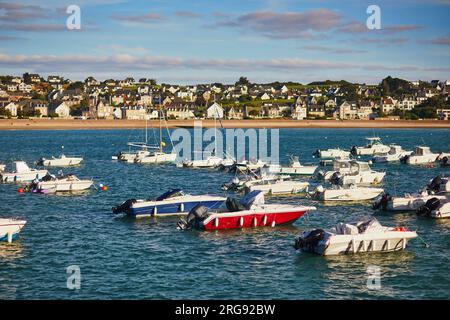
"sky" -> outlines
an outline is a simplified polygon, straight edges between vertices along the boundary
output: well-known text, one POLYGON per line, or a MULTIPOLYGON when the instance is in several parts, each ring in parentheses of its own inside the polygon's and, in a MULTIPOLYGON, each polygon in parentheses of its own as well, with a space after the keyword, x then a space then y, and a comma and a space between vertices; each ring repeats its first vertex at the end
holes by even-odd
POLYGON ((60 75, 73 80, 83 80, 90 75, 102 80, 109 78, 120 79, 130 76, 137 78, 154 78, 159 83, 189 84, 218 82, 233 83, 241 76, 245 76, 252 82, 292 81, 304 83, 323 80, 346 80, 360 83, 375 84, 388 75, 409 80, 450 79, 450 0, 370 0, 219 0, 149 0, 145 1, 109 0, 54 0, 40 1, 18 0, 0 0, 0 74, 20 75, 25 72, 38 73, 43 76, 60 75), (69 15, 66 10, 69 5, 76 5, 80 7, 81 30, 70 30, 65 26, 69 15), (368 5, 377 5, 380 9, 381 30, 371 30, 366 26, 368 5))

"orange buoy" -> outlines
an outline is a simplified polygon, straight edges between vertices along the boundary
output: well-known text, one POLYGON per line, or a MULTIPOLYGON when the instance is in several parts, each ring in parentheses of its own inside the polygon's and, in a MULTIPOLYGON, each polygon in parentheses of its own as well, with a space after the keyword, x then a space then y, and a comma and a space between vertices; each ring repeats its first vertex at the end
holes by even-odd
POLYGON ((24 192, 23 188, 18 188, 17 192, 19 193, 23 193, 24 192))
POLYGON ((106 191, 107 190, 107 186, 103 185, 101 188, 102 191, 106 191))

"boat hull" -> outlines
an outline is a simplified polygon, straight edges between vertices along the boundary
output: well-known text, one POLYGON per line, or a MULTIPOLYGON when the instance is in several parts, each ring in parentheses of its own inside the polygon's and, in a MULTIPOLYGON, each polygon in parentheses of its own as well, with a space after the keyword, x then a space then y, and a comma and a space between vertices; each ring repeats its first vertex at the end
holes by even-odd
POLYGON ((391 211, 416 211, 421 207, 426 204, 427 201, 433 198, 436 198, 440 200, 445 200, 447 196, 429 195, 428 196, 416 197, 394 197, 387 203, 386 210, 391 211))
POLYGON ((42 161, 42 165, 48 167, 65 167, 76 166, 80 165, 83 160, 83 158, 65 158, 61 159, 43 159, 42 161))
POLYGON ((254 191, 259 190, 257 191, 262 191, 265 195, 286 194, 293 194, 305 191, 309 184, 308 182, 299 182, 287 181, 277 182, 277 183, 257 185, 251 185, 245 189, 249 192, 254 191))
POLYGON ((359 188, 358 190, 350 189, 328 189, 324 191, 317 195, 317 199, 324 201, 364 201, 371 200, 375 198, 384 192, 384 190, 380 188, 359 188))
POLYGON ((41 191, 49 190, 53 190, 59 192, 66 192, 81 191, 89 189, 93 184, 94 183, 90 180, 86 181, 76 181, 58 182, 56 183, 52 181, 46 182, 42 182, 38 183, 37 189, 41 191))
POLYGON ((126 213, 127 215, 137 217, 160 216, 180 216, 187 215, 191 209, 200 204, 204 206, 209 209, 215 209, 219 208, 226 199, 217 197, 207 200, 191 200, 163 203, 158 204, 153 201, 146 204, 137 204, 132 206, 126 213))
POLYGON ((19 233, 26 223, 27 222, 22 220, 6 219, 0 219, 0 241, 4 241, 11 242, 17 239, 18 233, 19 233))
POLYGON ((46 170, 35 170, 35 171, 20 173, 4 173, 0 174, 0 178, 2 182, 8 183, 21 182, 29 182, 34 180, 43 178, 49 172, 46 170))
POLYGON ((433 154, 431 155, 416 156, 414 155, 408 156, 406 160, 406 164, 411 164, 409 165, 418 164, 423 164, 434 163, 439 155, 437 154, 433 154))
POLYGON ((136 158, 135 161, 136 163, 149 164, 166 163, 170 163, 175 162, 177 155, 173 153, 174 154, 169 154, 157 153, 159 154, 149 155, 143 158, 136 158))
POLYGON ((204 221, 200 228, 208 231, 230 229, 262 227, 273 227, 279 225, 288 224, 292 223, 304 215, 307 210, 303 209, 281 212, 260 212, 256 211, 244 213, 240 212, 221 214, 214 214, 204 221))

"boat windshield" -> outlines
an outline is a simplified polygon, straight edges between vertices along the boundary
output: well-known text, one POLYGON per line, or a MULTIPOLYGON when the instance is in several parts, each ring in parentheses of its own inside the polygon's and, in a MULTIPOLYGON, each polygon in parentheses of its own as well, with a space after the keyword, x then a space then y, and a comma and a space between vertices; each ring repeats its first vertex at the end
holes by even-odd
POLYGON ((170 190, 161 195, 157 198, 156 197, 156 201, 161 201, 167 199, 176 197, 185 195, 184 194, 184 192, 180 189, 172 189, 174 190, 170 190))

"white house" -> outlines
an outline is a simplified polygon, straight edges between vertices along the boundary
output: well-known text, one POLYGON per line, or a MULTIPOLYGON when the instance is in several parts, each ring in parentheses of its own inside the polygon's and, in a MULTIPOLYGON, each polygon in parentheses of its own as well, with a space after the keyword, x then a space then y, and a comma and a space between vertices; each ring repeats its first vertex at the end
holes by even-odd
POLYGON ((17 112, 19 108, 19 105, 13 102, 10 102, 9 104, 5 106, 5 110, 8 110, 14 118, 15 117, 17 116, 17 112))
POLYGON ((296 104, 295 104, 292 109, 291 112, 291 116, 293 120, 302 120, 306 118, 307 116, 307 108, 308 107, 296 104))
POLYGON ((58 115, 59 118, 70 118, 70 109, 69 105, 65 102, 57 101, 53 101, 55 102, 50 103, 48 107, 48 114, 50 115, 54 113, 58 115))
POLYGON ((212 119, 216 118, 219 119, 223 119, 224 115, 224 111, 223 109, 218 103, 214 102, 211 106, 207 108, 206 113, 206 118, 212 119))

